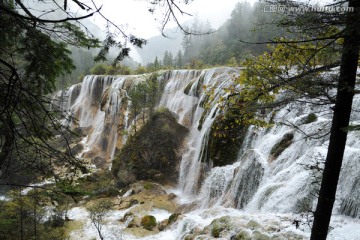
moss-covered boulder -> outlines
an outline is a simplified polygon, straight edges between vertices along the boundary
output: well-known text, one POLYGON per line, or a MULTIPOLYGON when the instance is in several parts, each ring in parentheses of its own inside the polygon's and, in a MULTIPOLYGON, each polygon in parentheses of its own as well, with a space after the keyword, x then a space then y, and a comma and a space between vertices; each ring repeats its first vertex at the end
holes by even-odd
POLYGON ((247 232, 243 231, 242 231, 236 235, 231 239, 235 240, 251 240, 251 238, 247 232))
POLYGON ((270 240, 271 238, 265 234, 257 231, 256 230, 253 234, 252 238, 250 239, 257 240, 270 240))
POLYGON ((314 122, 317 121, 317 115, 314 113, 310 113, 302 120, 302 124, 309 124, 314 122))
POLYGON ((151 231, 152 229, 156 227, 157 224, 156 219, 154 216, 150 215, 148 215, 144 216, 141 220, 141 225, 146 229, 151 231))
POLYGON ((279 142, 276 143, 272 148, 270 152, 270 157, 269 161, 271 162, 277 158, 281 153, 293 143, 294 134, 292 133, 286 133, 279 142))
POLYGON ((181 217, 181 213, 173 213, 173 214, 169 216, 168 220, 168 224, 172 224, 172 223, 176 222, 179 217, 180 215, 181 217))
POLYGON ((113 161, 112 172, 118 181, 118 185, 122 187, 138 180, 150 180, 162 183, 175 183, 178 177, 177 167, 181 159, 181 157, 178 150, 188 132, 188 129, 177 123, 175 118, 170 111, 165 109, 160 112, 156 112, 140 130, 134 135, 130 137, 125 145, 113 161))
POLYGON ((233 228, 230 217, 226 216, 220 218, 212 220, 211 224, 206 227, 205 228, 203 232, 206 233, 208 233, 208 231, 213 238, 218 238, 222 236, 222 234, 221 234, 223 231, 227 231, 232 228, 233 228))
POLYGON ((254 220, 250 220, 252 221, 249 221, 246 225, 247 228, 253 230, 261 228, 261 225, 255 221, 254 220))

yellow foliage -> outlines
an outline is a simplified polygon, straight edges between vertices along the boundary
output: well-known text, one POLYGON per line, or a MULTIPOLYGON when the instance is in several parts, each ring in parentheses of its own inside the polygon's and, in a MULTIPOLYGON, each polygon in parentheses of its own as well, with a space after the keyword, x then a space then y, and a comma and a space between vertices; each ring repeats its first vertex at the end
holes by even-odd
MULTIPOLYGON (((328 47, 329 43, 326 39, 315 42, 296 42, 290 39, 283 38, 277 39, 278 44, 272 45, 268 45, 268 51, 254 58, 248 59, 242 63, 243 69, 238 77, 234 79, 234 85, 225 90, 231 97, 222 96, 219 100, 221 110, 226 106, 236 107, 240 109, 239 124, 249 124, 264 127, 270 125, 257 114, 259 106, 271 104, 276 100, 276 96, 282 91, 296 91, 303 86, 302 79, 295 76, 304 71, 314 69, 318 66, 333 60, 336 51, 328 47)), ((339 30, 337 28, 324 30, 320 37, 326 38, 328 36, 336 34, 339 30)), ((214 92, 207 89, 211 97, 214 92)))

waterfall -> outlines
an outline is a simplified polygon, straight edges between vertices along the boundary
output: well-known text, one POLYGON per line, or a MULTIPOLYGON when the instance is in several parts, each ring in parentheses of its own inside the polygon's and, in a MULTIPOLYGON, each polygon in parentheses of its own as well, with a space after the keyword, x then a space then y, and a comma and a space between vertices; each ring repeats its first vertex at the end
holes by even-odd
MULTIPOLYGON (((223 90, 240 69, 216 68, 194 73, 194 71, 173 71, 170 76, 160 105, 168 108, 179 116, 179 123, 190 128, 180 166, 179 188, 184 195, 194 195, 200 208, 206 208, 214 206, 224 206, 242 209, 250 212, 259 211, 264 212, 297 213, 310 211, 314 209, 321 174, 320 170, 326 156, 328 141, 328 136, 331 120, 331 110, 326 106, 298 103, 291 103, 273 113, 273 117, 278 123, 271 127, 265 128, 249 128, 238 155, 238 159, 235 163, 220 167, 212 167, 211 162, 202 161, 208 150, 209 131, 218 112, 217 97, 226 94, 223 90), (201 86, 214 87, 213 99, 209 100, 209 92, 201 86), (316 115, 316 119, 312 122, 306 122, 310 113, 316 115), (285 144, 282 150, 280 144, 285 144)), ((335 212, 343 213, 353 216, 360 216, 360 207, 358 186, 360 182, 359 172, 354 170, 359 168, 359 161, 350 161, 360 156, 360 145, 358 132, 349 132, 343 168, 338 189, 335 212)), ((353 123, 359 122, 360 116, 358 112, 354 111, 352 118, 353 123)), ((354 101, 354 110, 359 103, 359 96, 354 101)))
POLYGON ((86 144, 89 151, 85 152, 83 157, 89 157, 93 158, 97 156, 105 160, 113 159, 117 148, 118 149, 126 142, 126 134, 122 133, 127 131, 129 127, 129 111, 130 103, 127 95, 127 91, 140 82, 145 81, 146 77, 141 75, 137 76, 99 76, 91 75, 85 77, 82 83, 71 86, 65 93, 65 101, 62 105, 63 109, 70 114, 66 119, 65 124, 73 128, 79 127, 82 128, 90 128, 89 134, 86 140, 86 144))
POLYGON ((220 97, 226 94, 224 89, 230 85, 232 78, 238 74, 238 69, 234 68, 219 68, 200 71, 188 71, 182 70, 172 71, 166 84, 163 96, 160 102, 160 107, 165 107, 177 114, 179 123, 190 128, 190 132, 186 142, 185 150, 183 154, 180 167, 179 186, 183 193, 189 195, 195 194, 198 190, 203 179, 203 175, 211 168, 211 164, 207 164, 202 161, 207 148, 211 126, 216 116, 219 112, 217 102, 220 97), (214 93, 209 92, 211 89, 215 89, 214 93), (205 108, 205 104, 212 106, 205 108), (210 89, 205 91, 205 86, 210 89))
MULTIPOLYGON (((198 208, 203 209, 219 206, 241 209, 247 212, 282 213, 297 213, 313 210, 315 204, 321 168, 327 152, 328 138, 327 132, 331 123, 331 112, 328 106, 314 105, 303 103, 292 103, 268 114, 278 123, 273 126, 265 128, 250 127, 245 135, 236 161, 224 166, 213 166, 212 159, 208 159, 209 141, 212 126, 216 118, 222 111, 218 104, 218 98, 226 96, 226 89, 232 82, 233 77, 238 76, 240 69, 223 67, 203 70, 175 70, 159 72, 158 81, 165 86, 157 108, 168 108, 176 117, 178 122, 189 129, 189 133, 181 149, 182 159, 180 164, 178 189, 183 196, 190 196, 198 208), (310 137, 315 133, 325 136, 320 138, 310 137), (316 116, 312 121, 308 121, 309 114, 316 116)), ((78 120, 69 122, 69 126, 91 127, 87 142, 91 152, 100 152, 109 159, 113 158, 116 152, 126 141, 128 131, 133 120, 130 114, 131 103, 126 92, 139 82, 146 81, 148 76, 140 75, 138 76, 87 76, 82 83, 70 87, 65 93, 67 101, 62 105, 78 120)), ((360 217, 360 179, 359 175, 360 137, 357 130, 349 133, 342 171, 340 178, 334 212, 355 217, 360 217)), ((351 120, 354 125, 360 123, 360 114, 354 110, 351 120)), ((358 109, 360 98, 356 96, 354 100, 354 109, 358 109)))

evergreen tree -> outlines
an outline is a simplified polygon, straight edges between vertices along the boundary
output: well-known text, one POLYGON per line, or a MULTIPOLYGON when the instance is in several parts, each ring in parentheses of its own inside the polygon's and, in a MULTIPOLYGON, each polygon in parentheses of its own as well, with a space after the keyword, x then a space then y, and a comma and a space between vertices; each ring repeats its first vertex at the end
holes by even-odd
POLYGON ((162 63, 163 63, 163 66, 168 67, 174 66, 173 65, 173 56, 171 52, 167 51, 165 51, 162 63))
POLYGON ((179 50, 176 57, 174 61, 175 66, 178 68, 182 68, 183 66, 183 54, 181 50, 179 50))
POLYGON ((161 63, 158 59, 157 55, 153 63, 153 65, 154 69, 156 70, 160 69, 161 63))
POLYGON ((311 236, 311 240, 325 240, 327 236, 332 212, 335 200, 336 192, 344 154, 351 112, 352 110, 352 102, 355 91, 355 87, 357 68, 359 60, 360 42, 360 2, 355 0, 348 0, 348 6, 354 8, 354 12, 350 12, 345 15, 345 25, 343 37, 344 41, 342 45, 340 72, 337 88, 337 94, 335 102, 328 149, 318 201, 315 213, 311 236))
MULTIPOLYGON (((104 59, 110 47, 115 46, 120 46, 119 53, 115 59, 116 63, 129 53, 129 48, 125 48, 124 42, 129 42, 136 46, 141 46, 145 40, 123 33, 124 40, 115 42, 112 31, 108 31, 108 35, 103 44, 87 30, 83 31, 83 25, 81 21, 92 16, 100 11, 95 5, 91 7, 83 2, 76 0, 70 0, 83 11, 81 16, 74 14, 69 8, 68 1, 39 1, 4 0, 0 2, 0 28, 1 32, 0 43, 0 128, 0 180, 8 184, 18 185, 25 183, 11 175, 10 170, 15 170, 19 173, 19 177, 24 177, 26 171, 32 177, 31 181, 36 181, 40 174, 48 176, 55 172, 54 167, 70 167, 85 170, 83 166, 71 153, 71 149, 66 145, 67 152, 52 145, 56 135, 67 136, 69 132, 58 121, 62 114, 52 103, 50 95, 55 89, 57 78, 71 72, 74 68, 67 45, 86 48, 96 48, 101 47, 98 57, 99 60, 104 59)), ((107 22, 118 30, 122 30, 119 27, 112 25, 110 21, 104 17, 107 22)), ((63 142, 68 142, 67 137, 63 142)))

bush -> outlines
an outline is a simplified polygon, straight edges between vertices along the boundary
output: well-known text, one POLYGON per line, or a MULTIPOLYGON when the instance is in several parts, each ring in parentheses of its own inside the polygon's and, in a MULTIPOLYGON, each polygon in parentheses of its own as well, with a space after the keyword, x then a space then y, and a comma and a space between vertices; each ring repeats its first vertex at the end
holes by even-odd
POLYGON ((100 64, 96 64, 90 71, 91 74, 96 75, 129 75, 132 73, 131 69, 127 66, 121 65, 111 66, 113 65, 100 64))
POLYGON ((106 74, 107 68, 108 67, 104 64, 98 64, 94 66, 90 71, 91 74, 96 75, 102 75, 106 74))
POLYGON ((130 75, 131 73, 131 69, 127 66, 122 65, 118 65, 116 66, 108 66, 106 69, 106 75, 130 75))
POLYGON ((113 197, 119 195, 119 192, 114 177, 109 170, 101 170, 85 177, 79 179, 77 187, 83 191, 88 195, 91 197, 113 197))
POLYGON ((135 74, 143 74, 148 72, 148 69, 146 67, 140 66, 135 70, 135 74))

